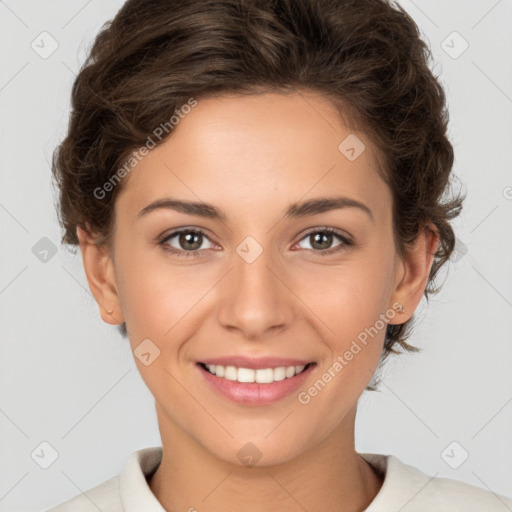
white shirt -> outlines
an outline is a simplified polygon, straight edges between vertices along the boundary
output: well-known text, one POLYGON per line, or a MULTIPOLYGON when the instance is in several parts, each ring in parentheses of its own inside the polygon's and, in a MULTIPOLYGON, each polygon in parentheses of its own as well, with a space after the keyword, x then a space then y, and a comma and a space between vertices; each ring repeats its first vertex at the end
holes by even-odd
MULTIPOLYGON (((368 454, 359 453, 362 457, 384 476, 383 485, 374 499, 364 512, 512 512, 512 500, 501 495, 452 479, 428 476, 419 470, 402 462, 394 455, 368 454)), ((127 460, 120 474, 85 492, 49 510, 48 512, 131 512, 166 512, 150 489, 147 480, 157 468, 161 460, 162 454, 162 447, 149 447, 132 453, 127 460)))

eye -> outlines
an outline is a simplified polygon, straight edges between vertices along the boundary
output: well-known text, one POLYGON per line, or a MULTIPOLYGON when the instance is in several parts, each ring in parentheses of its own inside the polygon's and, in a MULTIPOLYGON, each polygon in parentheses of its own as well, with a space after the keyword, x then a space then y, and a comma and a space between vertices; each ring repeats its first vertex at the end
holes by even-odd
POLYGON ((301 240, 301 241, 305 240, 309 242, 310 247, 306 249, 311 249, 322 255, 326 255, 341 251, 347 247, 353 245, 353 242, 340 232, 332 228, 326 228, 315 228, 315 230, 309 231, 301 240), (334 238, 337 238, 342 242, 331 248, 334 238))
MULTIPOLYGON (((213 248, 213 244, 205 231, 198 228, 185 228, 173 232, 163 237, 158 243, 165 251, 170 252, 180 257, 197 257, 201 256, 201 251, 213 248), (209 240, 210 246, 206 247, 202 247, 205 240, 209 240)), ((300 241, 307 240, 310 244, 310 248, 305 247, 321 255, 327 255, 341 251, 354 244, 347 236, 337 230, 327 227, 325 228, 316 228, 308 232, 300 241), (335 238, 341 241, 338 245, 331 247, 335 238)))
MULTIPOLYGON (((175 231, 161 239, 158 243, 163 249, 179 256, 188 257, 192 257, 199 256, 199 251, 205 239, 211 242, 209 238, 203 230, 197 228, 193 229, 189 228, 175 231), (174 244, 169 241, 175 239, 174 244)), ((211 247, 202 247, 202 249, 213 248, 211 247)))

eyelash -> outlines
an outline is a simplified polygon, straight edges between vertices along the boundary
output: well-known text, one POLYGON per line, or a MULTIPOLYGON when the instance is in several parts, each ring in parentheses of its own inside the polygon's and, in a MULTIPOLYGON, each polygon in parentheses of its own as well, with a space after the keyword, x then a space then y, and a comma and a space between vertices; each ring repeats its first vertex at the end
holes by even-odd
MULTIPOLYGON (((163 250, 171 253, 179 257, 183 257, 187 258, 194 257, 201 257, 200 250, 188 251, 175 249, 166 245, 166 242, 178 235, 185 233, 189 233, 200 234, 206 238, 210 239, 206 232, 199 228, 190 229, 181 229, 164 236, 164 237, 157 242, 162 248, 163 250)), ((342 244, 330 249, 324 250, 318 250, 308 249, 322 256, 329 255, 345 250, 348 247, 354 246, 353 242, 343 235, 337 230, 333 228, 326 227, 324 228, 314 228, 303 235, 299 242, 303 240, 312 234, 319 233, 326 233, 333 234, 341 240, 342 244)))

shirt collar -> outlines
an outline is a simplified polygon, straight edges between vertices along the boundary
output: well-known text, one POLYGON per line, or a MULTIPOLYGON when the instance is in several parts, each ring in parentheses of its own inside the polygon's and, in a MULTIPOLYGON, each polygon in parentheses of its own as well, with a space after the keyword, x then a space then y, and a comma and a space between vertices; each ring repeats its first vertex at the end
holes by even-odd
MULTIPOLYGON (((146 448, 133 452, 127 460, 120 474, 119 483, 119 489, 124 512, 130 512, 165 512, 165 510, 152 492, 147 481, 156 470, 161 462, 163 451, 161 446, 146 448)), ((384 476, 383 485, 365 512, 373 512, 381 504, 386 503, 390 490, 390 473, 396 472, 401 465, 395 457, 387 455, 360 453, 358 454, 384 476), (393 466, 394 470, 390 471, 389 465, 393 466)))
POLYGON ((156 470, 160 463, 162 458, 162 447, 158 446, 145 448, 132 453, 127 460, 120 474, 119 483, 119 490, 124 512, 139 512, 142 510, 145 512, 165 512, 165 510, 150 489, 147 479, 156 470))

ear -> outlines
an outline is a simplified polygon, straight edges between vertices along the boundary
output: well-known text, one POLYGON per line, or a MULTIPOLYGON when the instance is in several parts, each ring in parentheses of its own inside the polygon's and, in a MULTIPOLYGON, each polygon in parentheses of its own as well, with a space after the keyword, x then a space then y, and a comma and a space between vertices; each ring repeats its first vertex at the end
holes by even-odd
POLYGON ((109 250, 106 246, 102 246, 95 243, 96 238, 78 225, 77 231, 85 272, 91 292, 98 304, 100 314, 104 322, 114 325, 121 324, 124 320, 120 305, 119 297, 115 278, 114 267, 111 255, 109 250))
POLYGON ((406 249, 407 251, 405 257, 399 259, 399 268, 401 269, 397 274, 397 280, 390 305, 398 303, 402 305, 403 309, 401 314, 395 316, 395 321, 390 320, 388 324, 402 324, 411 318, 419 303, 424 293, 428 281, 429 275, 439 240, 439 235, 436 226, 432 223, 428 223, 421 228, 417 237, 413 244, 406 249))

